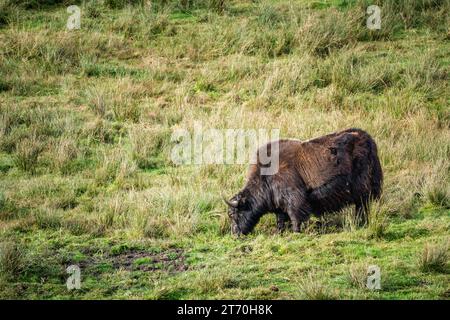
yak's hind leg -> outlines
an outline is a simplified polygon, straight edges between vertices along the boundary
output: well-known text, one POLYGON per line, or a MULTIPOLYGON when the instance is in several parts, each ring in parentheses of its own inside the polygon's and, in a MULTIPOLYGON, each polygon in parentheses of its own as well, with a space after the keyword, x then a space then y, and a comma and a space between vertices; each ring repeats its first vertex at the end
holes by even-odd
POLYGON ((368 224, 369 213, 370 207, 369 200, 370 202, 370 197, 368 196, 363 196, 356 202, 355 206, 356 220, 358 226, 364 226, 368 224))
POLYGON ((276 214, 277 220, 277 229, 280 233, 284 231, 286 227, 286 222, 290 221, 289 220, 289 216, 286 213, 282 212, 280 212, 276 214))
POLYGON ((369 184, 374 182, 369 182, 365 184, 361 184, 361 189, 365 189, 364 191, 355 202, 356 215, 356 219, 359 226, 363 226, 367 225, 369 221, 370 209, 371 202, 380 198, 381 190, 379 186, 379 181, 377 186, 374 186, 369 184), (370 185, 368 188, 366 185, 370 185))
POLYGON ((366 133, 365 136, 366 142, 365 147, 355 146, 354 153, 360 153, 360 159, 354 159, 355 165, 353 169, 356 174, 351 181, 354 181, 353 194, 359 195, 355 202, 356 208, 356 217, 359 224, 366 225, 369 221, 370 202, 380 198, 382 189, 383 178, 383 174, 380 162, 378 158, 376 144, 366 133))
POLYGON ((371 185, 366 192, 361 197, 356 203, 356 215, 359 222, 363 225, 367 225, 369 221, 370 207, 371 202, 380 198, 382 189, 383 177, 382 169, 378 158, 376 155, 376 146, 372 141, 372 162, 370 178, 369 182, 366 184, 371 185))

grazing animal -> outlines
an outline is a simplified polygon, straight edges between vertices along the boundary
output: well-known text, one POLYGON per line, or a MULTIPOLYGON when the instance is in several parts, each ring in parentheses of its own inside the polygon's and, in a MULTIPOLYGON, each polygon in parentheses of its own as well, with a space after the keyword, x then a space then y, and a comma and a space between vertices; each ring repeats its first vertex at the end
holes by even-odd
POLYGON ((232 232, 237 235, 250 233, 263 215, 270 212, 277 214, 277 226, 279 231, 284 231, 286 222, 291 221, 293 232, 299 232, 302 223, 306 221, 312 213, 318 216, 328 213, 335 212, 351 204, 355 204, 357 217, 362 223, 367 223, 369 201, 380 197, 382 188, 383 174, 377 152, 377 146, 369 134, 359 129, 348 129, 303 142, 296 140, 286 139, 270 142, 265 147, 264 152, 272 158, 278 153, 279 159, 278 171, 272 175, 261 175, 261 168, 265 166, 260 161, 261 148, 257 151, 256 164, 250 165, 245 187, 229 200, 225 200, 229 207, 229 214, 232 221, 232 232), (278 149, 273 147, 273 143, 278 143, 278 149), (274 154, 270 154, 273 148, 274 154))

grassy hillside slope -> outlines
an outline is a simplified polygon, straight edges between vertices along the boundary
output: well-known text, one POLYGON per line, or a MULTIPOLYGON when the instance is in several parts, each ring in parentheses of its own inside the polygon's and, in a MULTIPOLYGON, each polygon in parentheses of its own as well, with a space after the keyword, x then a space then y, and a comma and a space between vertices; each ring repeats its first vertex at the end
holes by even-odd
POLYGON ((382 11, 381 31, 366 29, 366 9, 369 2, 348 0, 310 1, 216 1, 153 1, 113 0, 81 2, 81 30, 66 31, 68 2, 53 0, 0 0, 0 298, 49 299, 137 298, 156 299, 238 298, 243 299, 449 299, 450 272, 448 261, 450 238, 450 101, 449 75, 450 59, 449 0, 376 0, 382 11), (383 199, 372 205, 370 226, 355 228, 351 208, 322 220, 312 219, 300 234, 277 234, 273 215, 265 215, 253 234, 241 239, 232 238, 222 194, 231 196, 243 186, 247 165, 176 166, 170 161, 171 133, 178 128, 192 130, 196 122, 207 128, 280 128, 282 137, 307 139, 350 127, 359 127, 369 132, 377 142, 385 176, 383 199), (65 284, 68 275, 65 270, 71 263, 81 266, 81 290, 68 291, 65 284), (365 289, 365 273, 370 264, 381 268, 381 291, 365 289))

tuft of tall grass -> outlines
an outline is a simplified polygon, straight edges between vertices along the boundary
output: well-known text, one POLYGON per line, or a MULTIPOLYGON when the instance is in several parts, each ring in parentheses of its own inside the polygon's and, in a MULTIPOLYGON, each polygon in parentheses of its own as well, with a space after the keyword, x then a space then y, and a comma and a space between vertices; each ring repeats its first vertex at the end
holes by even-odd
POLYGON ((368 269, 368 265, 366 264, 353 264, 349 267, 348 274, 348 278, 351 285, 359 289, 362 289, 366 288, 368 275, 367 273, 368 269))
POLYGON ((231 223, 230 218, 227 213, 226 213, 219 215, 219 233, 220 235, 224 235, 231 234, 231 223))
POLYGON ((404 29, 416 28, 422 25, 427 25, 432 27, 443 28, 438 24, 445 23, 445 15, 444 13, 447 9, 447 14, 450 5, 448 1, 444 0, 422 0, 418 1, 398 0, 379 0, 374 2, 374 4, 379 4, 383 11, 391 13, 392 17, 389 22, 392 23, 399 23, 404 29))
POLYGON ((132 149, 133 158, 136 162, 137 166, 142 169, 153 169, 164 165, 168 163, 170 139, 170 135, 171 131, 163 127, 145 127, 138 125, 130 130, 130 138, 132 149))
POLYGON ((143 5, 145 2, 145 0, 104 0, 104 5, 111 9, 122 9, 126 7, 127 6, 139 5, 143 5))
POLYGON ((102 213, 97 217, 98 224, 106 230, 113 228, 113 227, 118 228, 124 228, 127 223, 126 218, 127 214, 126 214, 129 209, 128 205, 121 196, 117 195, 107 203, 107 207, 103 208, 102 213))
POLYGON ((142 8, 129 7, 122 11, 120 16, 110 27, 113 32, 122 34, 134 40, 147 41, 151 40, 160 35, 165 35, 170 36, 175 34, 175 27, 169 23, 168 13, 164 11, 155 12, 147 10, 143 10, 142 8))
POLYGON ((106 120, 124 122, 124 121, 137 122, 139 121, 141 114, 141 109, 139 105, 139 102, 134 99, 133 95, 120 86, 122 82, 119 82, 116 88, 112 87, 102 88, 94 88, 86 92, 85 94, 88 105, 95 114, 106 120))
POLYGON ((83 61, 96 61, 103 57, 111 57, 119 52, 125 56, 130 52, 131 48, 127 45, 125 40, 118 37, 110 37, 98 32, 89 33, 87 37, 81 33, 73 32, 63 32, 55 33, 50 30, 35 32, 30 32, 14 28, 6 30, 1 36, 1 39, 4 44, 0 49, 0 57, 9 63, 17 61, 25 61, 19 64, 20 68, 15 68, 15 72, 19 71, 20 77, 16 82, 24 78, 29 77, 30 72, 41 76, 38 80, 42 82, 51 74, 78 74, 82 67, 83 61))
POLYGON ((7 199, 3 191, 0 190, 0 211, 4 209, 3 208, 6 206, 7 200, 7 199))
POLYGON ((304 298, 310 300, 334 300, 338 297, 326 286, 318 279, 318 275, 308 274, 305 278, 301 280, 299 284, 301 293, 304 298))
POLYGON ((35 135, 37 134, 33 134, 29 137, 27 137, 22 140, 16 145, 15 159, 15 165, 22 170, 30 172, 35 173, 38 162, 39 155, 40 155, 44 148, 42 141, 35 135))
POLYGON ((167 1, 161 1, 161 5, 171 7, 176 10, 181 10, 187 12, 194 10, 204 8, 202 9, 207 9, 219 12, 223 12, 227 6, 227 0, 169 0, 167 1))
POLYGON ((71 172, 71 167, 72 161, 80 155, 80 151, 74 140, 67 137, 63 137, 57 141, 56 145, 52 154, 53 163, 55 168, 61 172, 62 174, 66 174, 71 172))
POLYGON ((60 110, 53 111, 49 108, 44 108, 37 104, 36 105, 16 107, 7 105, 4 109, 0 104, 0 123, 2 127, 0 130, 0 149, 8 153, 12 153, 16 150, 16 162, 19 167, 25 170, 31 170, 36 161, 38 156, 46 145, 49 138, 59 136, 65 131, 65 124, 60 110))
POLYGON ((449 244, 447 241, 446 243, 434 244, 426 244, 421 254, 419 261, 419 265, 420 269, 424 272, 449 272, 448 266, 449 252, 449 244))
POLYGON ((427 177, 423 184, 422 191, 426 200, 432 205, 437 207, 450 208, 450 192, 449 177, 448 173, 450 169, 450 165, 444 161, 439 161, 441 162, 436 163, 427 177))
POLYGON ((385 234, 388 227, 388 211, 387 206, 379 201, 374 201, 369 205, 368 221, 368 225, 366 231, 366 235, 369 239, 373 238, 378 239, 382 238, 385 234))
POLYGON ((12 1, 8 0, 0 0, 0 28, 5 27, 9 24, 14 17, 12 16, 16 13, 18 9, 13 3, 12 1))
POLYGON ((150 218, 146 221, 142 231, 143 236, 146 237, 155 239, 163 238, 167 238, 169 235, 166 222, 162 219, 154 217, 148 217, 150 218))
POLYGON ((38 228, 43 229, 48 229, 59 230, 62 226, 62 217, 54 212, 56 211, 39 210, 33 214, 34 222, 34 223, 38 228))
POLYGON ((348 208, 342 209, 342 212, 340 216, 342 220, 343 231, 344 230, 348 232, 352 232, 358 229, 359 223, 358 225, 358 220, 356 216, 354 208, 348 208))
POLYGON ((117 187, 122 188, 127 187, 127 181, 135 175, 136 171, 136 166, 125 151, 117 149, 113 149, 111 150, 105 150, 101 152, 98 159, 99 165, 95 171, 94 176, 97 185, 102 186, 107 186, 114 183, 117 187))
POLYGON ((23 270, 24 266, 24 255, 23 248, 16 242, 11 241, 8 241, 0 243, 0 275, 6 277, 17 276, 23 270))
POLYGON ((79 4, 81 2, 78 0, 73 1, 63 0, 14 0, 15 4, 20 6, 26 9, 37 9, 45 7, 61 5, 79 4))
POLYGON ((98 143, 112 144, 119 138, 125 134, 123 127, 119 123, 114 124, 107 120, 103 119, 100 117, 95 117, 93 120, 86 123, 82 130, 81 136, 91 141, 98 143))
POLYGON ((379 93, 395 84, 399 77, 399 73, 396 66, 392 64, 388 61, 378 60, 377 64, 370 63, 360 52, 354 51, 345 51, 335 55, 326 62, 331 65, 328 67, 330 80, 337 88, 349 93, 364 92, 368 92, 379 93))

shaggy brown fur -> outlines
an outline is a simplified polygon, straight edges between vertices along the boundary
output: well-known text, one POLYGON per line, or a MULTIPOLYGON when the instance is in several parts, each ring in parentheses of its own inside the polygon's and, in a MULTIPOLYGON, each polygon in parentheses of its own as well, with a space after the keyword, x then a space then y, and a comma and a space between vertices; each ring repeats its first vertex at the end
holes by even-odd
MULTIPOLYGON (((299 232, 301 224, 308 219, 311 214, 319 215, 337 211, 351 204, 356 205, 356 212, 359 219, 366 223, 368 206, 369 201, 380 197, 382 186, 383 175, 378 157, 376 144, 369 134, 359 129, 349 129, 303 142, 296 140, 279 140, 279 171, 273 175, 261 175, 259 157, 262 149, 257 150, 258 163, 250 166, 245 187, 229 201, 226 201, 230 208, 229 213, 232 220, 232 231, 236 234, 246 234, 252 231, 262 215, 269 212, 277 214, 277 223, 279 230, 284 230, 286 221, 291 220, 293 231, 299 232)), ((267 145, 269 155, 274 141, 267 145)))

